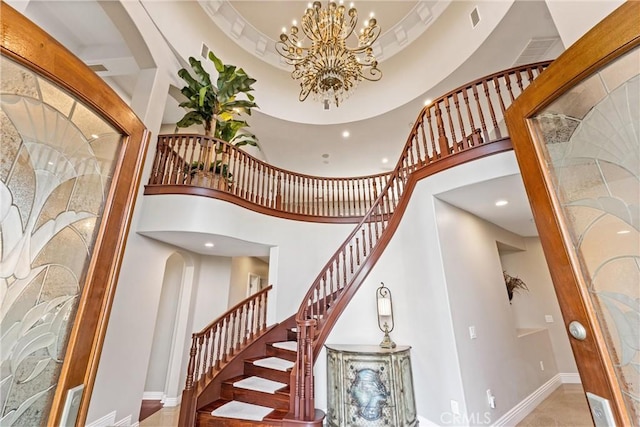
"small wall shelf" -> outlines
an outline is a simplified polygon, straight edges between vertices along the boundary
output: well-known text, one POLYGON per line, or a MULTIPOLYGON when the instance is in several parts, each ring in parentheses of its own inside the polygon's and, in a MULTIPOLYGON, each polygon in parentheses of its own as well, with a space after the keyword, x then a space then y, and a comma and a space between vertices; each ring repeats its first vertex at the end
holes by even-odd
POLYGON ((410 427, 418 425, 413 384, 409 346, 399 346, 393 349, 384 349, 378 346, 350 345, 326 345, 327 350, 328 400, 327 425, 332 427, 349 426, 369 427, 378 426, 410 427))

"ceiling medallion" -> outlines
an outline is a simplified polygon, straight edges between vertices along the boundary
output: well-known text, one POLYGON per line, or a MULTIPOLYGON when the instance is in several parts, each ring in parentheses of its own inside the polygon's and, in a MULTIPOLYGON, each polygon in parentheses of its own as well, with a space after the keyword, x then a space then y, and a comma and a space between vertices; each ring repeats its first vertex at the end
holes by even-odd
POLYGON ((298 100, 305 101, 311 92, 315 100, 322 101, 325 110, 333 103, 336 107, 351 95, 361 80, 377 81, 383 76, 378 68, 378 63, 373 53, 372 45, 381 33, 375 18, 371 17, 357 35, 353 34, 358 20, 357 10, 352 5, 348 11, 342 3, 329 2, 326 8, 323 8, 320 1, 315 1, 304 13, 301 24, 302 34, 294 21, 288 34, 284 28, 276 47, 277 51, 289 65, 293 65, 292 78, 299 80, 301 89, 298 100), (347 47, 347 40, 353 35, 357 38, 357 47, 347 47))

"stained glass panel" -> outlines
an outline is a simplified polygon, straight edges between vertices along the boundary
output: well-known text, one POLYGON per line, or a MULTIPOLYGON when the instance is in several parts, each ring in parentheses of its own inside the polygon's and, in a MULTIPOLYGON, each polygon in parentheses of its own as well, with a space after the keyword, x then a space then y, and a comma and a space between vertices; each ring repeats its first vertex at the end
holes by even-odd
POLYGON ((556 198, 561 208, 561 215, 580 265, 581 272, 607 343, 609 354, 616 367, 618 382, 624 396, 630 418, 640 425, 640 402, 640 74, 640 50, 636 49, 598 72, 566 93, 530 121, 541 145, 556 198))
POLYGON ((0 125, 3 129, 0 158, 0 426, 31 426, 46 424, 52 400, 91 255, 121 144, 121 135, 88 107, 60 88, 7 58, 1 57, 2 77, 0 87, 0 125))

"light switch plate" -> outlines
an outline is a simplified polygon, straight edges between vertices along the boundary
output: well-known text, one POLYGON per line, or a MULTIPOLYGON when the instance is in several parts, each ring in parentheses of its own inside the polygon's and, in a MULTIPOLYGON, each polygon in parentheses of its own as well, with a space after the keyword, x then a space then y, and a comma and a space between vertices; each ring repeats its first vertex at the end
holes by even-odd
POLYGON ((470 325, 469 330, 470 339, 476 339, 477 337, 476 329, 475 326, 471 326, 470 325))
POLYGON ((553 323, 554 321, 553 316, 551 315, 545 315, 545 319, 546 323, 553 323))
POLYGON ((60 427, 71 427, 75 426, 84 388, 84 384, 81 384, 68 390, 63 409, 60 422, 60 427))
POLYGON ((586 394, 594 421, 596 427, 615 427, 616 425, 610 405, 609 401, 602 397, 589 392, 586 393, 586 394))

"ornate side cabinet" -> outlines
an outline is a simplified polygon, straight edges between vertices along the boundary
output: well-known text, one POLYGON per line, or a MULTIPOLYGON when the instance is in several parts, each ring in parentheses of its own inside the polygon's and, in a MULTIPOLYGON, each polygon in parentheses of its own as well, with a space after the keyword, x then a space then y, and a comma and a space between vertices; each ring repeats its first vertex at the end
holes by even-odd
POLYGON ((327 422, 330 427, 367 427, 382 426, 397 427, 414 426, 418 425, 414 394, 409 346, 399 346, 393 349, 383 349, 378 346, 348 345, 327 345, 328 401, 327 422))

